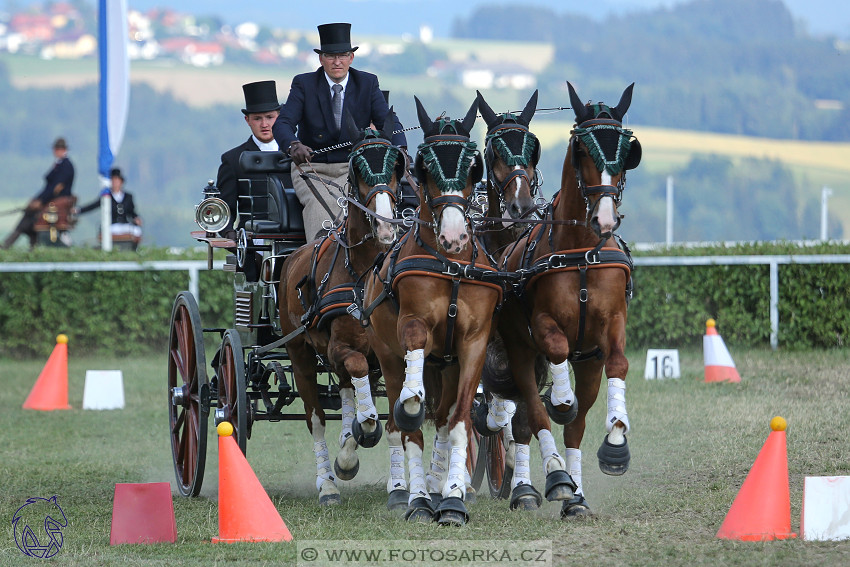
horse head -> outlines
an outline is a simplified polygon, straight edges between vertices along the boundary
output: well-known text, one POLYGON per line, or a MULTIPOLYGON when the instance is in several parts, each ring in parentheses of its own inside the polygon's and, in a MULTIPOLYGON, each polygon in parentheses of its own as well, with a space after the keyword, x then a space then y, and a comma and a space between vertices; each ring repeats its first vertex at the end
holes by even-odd
POLYGON ((477 115, 477 100, 473 102, 463 121, 440 115, 435 121, 430 118, 418 98, 414 96, 419 120, 424 136, 423 143, 419 145, 414 168, 422 193, 421 198, 427 205, 434 222, 434 230, 438 245, 451 254, 461 253, 471 239, 467 221, 470 205, 469 200, 475 184, 483 177, 483 161, 474 141, 470 141, 470 133, 477 115))
POLYGON ((535 196, 538 186, 536 166, 540 158, 541 146, 537 137, 529 131, 528 126, 536 110, 538 91, 534 92, 519 117, 512 113, 496 114, 486 102, 480 92, 476 91, 479 110, 487 125, 486 145, 484 153, 488 185, 497 191, 502 214, 506 212, 512 218, 523 218, 536 209, 535 196))
POLYGON ((584 105, 573 87, 568 81, 570 101, 576 117, 576 125, 572 131, 564 167, 563 183, 569 175, 570 168, 585 203, 587 224, 601 238, 609 238, 619 226, 621 218, 618 209, 625 186, 625 171, 637 167, 641 158, 641 146, 630 130, 622 128, 623 117, 630 106, 634 82, 625 89, 618 104, 612 108, 602 102, 584 105))
POLYGON ((400 184, 406 164, 406 159, 401 149, 392 144, 393 109, 390 107, 388 115, 384 122, 384 131, 379 131, 371 128, 359 129, 350 113, 346 112, 344 119, 347 134, 353 145, 349 158, 349 197, 373 213, 368 215, 372 235, 383 246, 389 246, 395 240, 396 232, 395 225, 383 219, 393 219, 395 215, 395 205, 400 199, 400 184))

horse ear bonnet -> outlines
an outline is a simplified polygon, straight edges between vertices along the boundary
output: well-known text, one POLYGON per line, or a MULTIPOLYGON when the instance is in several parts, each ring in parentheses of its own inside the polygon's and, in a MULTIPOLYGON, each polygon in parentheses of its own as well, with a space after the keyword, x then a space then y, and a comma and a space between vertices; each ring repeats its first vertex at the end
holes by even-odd
POLYGON ((640 164, 642 153, 641 145, 637 138, 632 138, 631 140, 629 152, 624 163, 624 168, 628 170, 634 169, 640 164))

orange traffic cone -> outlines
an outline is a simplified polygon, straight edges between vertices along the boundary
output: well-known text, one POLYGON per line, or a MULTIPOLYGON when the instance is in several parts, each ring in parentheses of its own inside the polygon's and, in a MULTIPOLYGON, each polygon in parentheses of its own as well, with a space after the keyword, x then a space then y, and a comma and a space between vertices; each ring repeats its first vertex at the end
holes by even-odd
POLYGON ((56 339, 57 343, 53 351, 23 405, 23 409, 43 410, 47 411, 61 409, 72 409, 68 402, 68 352, 67 348, 68 338, 65 334, 59 334, 56 339))
POLYGON ((225 543, 259 541, 292 541, 292 535, 254 473, 232 436, 233 429, 229 421, 218 424, 219 442, 219 536, 211 539, 213 543, 225 543))
POLYGON ((703 338, 705 374, 705 382, 731 382, 736 383, 741 381, 740 376, 722 338, 716 331, 716 323, 714 319, 708 319, 706 323, 706 333, 703 338))
POLYGON ((748 474, 716 536, 723 539, 731 539, 745 541, 765 541, 779 539, 795 538, 797 534, 791 531, 789 479, 787 463, 786 434, 786 422, 782 417, 776 416, 770 421, 771 431, 753 466, 748 474))

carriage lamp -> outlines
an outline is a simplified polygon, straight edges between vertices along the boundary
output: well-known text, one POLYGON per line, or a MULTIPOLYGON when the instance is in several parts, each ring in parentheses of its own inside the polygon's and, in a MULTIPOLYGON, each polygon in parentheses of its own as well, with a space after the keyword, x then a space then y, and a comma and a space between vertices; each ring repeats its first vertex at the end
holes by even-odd
POLYGON ((209 180, 207 185, 204 189, 204 199, 196 206, 195 213, 195 220, 199 227, 209 233, 215 233, 226 227, 230 219, 230 213, 229 206, 219 197, 220 193, 212 180, 209 180))

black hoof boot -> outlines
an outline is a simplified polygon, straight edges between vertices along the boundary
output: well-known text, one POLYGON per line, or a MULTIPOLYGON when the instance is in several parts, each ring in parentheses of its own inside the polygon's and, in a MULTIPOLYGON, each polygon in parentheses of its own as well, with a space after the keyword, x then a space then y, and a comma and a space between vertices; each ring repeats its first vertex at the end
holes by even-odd
POLYGON ((600 468, 602 472, 609 475, 618 476, 623 474, 628 470, 630 459, 630 453, 626 437, 622 445, 613 445, 608 440, 607 434, 597 453, 600 468))
POLYGON ((469 515, 462 499, 457 497, 450 497, 442 499, 435 513, 435 519, 441 525, 463 526, 469 521, 469 515))
POLYGON ((319 497, 319 504, 322 506, 328 506, 339 505, 341 502, 341 497, 338 493, 336 494, 329 494, 319 497))
POLYGON ((387 509, 391 511, 406 510, 408 506, 409 494, 408 490, 397 489, 390 492, 388 496, 387 509))
POLYGON ((480 403, 472 409, 472 416, 473 425, 478 434, 484 437, 492 436, 498 433, 499 431, 494 431, 489 428, 487 424, 487 417, 489 410, 489 405, 485 402, 480 403))
POLYGON ((396 426, 402 431, 409 432, 413 432, 419 430, 424 422, 425 407, 425 403, 420 403, 420 409, 418 413, 414 415, 408 414, 404 409, 403 403, 397 399, 394 404, 393 413, 396 426))
POLYGON ((530 484, 519 484, 511 491, 510 506, 510 510, 526 510, 531 511, 539 509, 543 499, 540 493, 530 484))
POLYGON ((423 497, 417 497, 409 504, 408 509, 404 516, 405 520, 410 522, 425 523, 432 523, 434 513, 430 501, 423 497))
POLYGON ((555 470, 547 474, 546 481, 545 494, 547 501, 555 501, 568 500, 573 498, 577 486, 568 473, 563 470, 555 470))
POLYGON ((337 477, 342 480, 351 480, 355 477, 359 470, 360 465, 358 460, 354 467, 350 469, 343 469, 339 466, 338 457, 334 462, 334 470, 337 477))
POLYGON ((377 445, 381 438, 382 437, 383 427, 380 420, 375 420, 376 426, 375 430, 370 433, 364 432, 362 425, 359 421, 355 420, 352 424, 352 433, 357 444, 365 448, 371 448, 377 445))
POLYGON ((578 411, 578 399, 575 400, 568 410, 564 411, 560 411, 553 406, 551 402, 551 392, 552 388, 550 387, 541 397, 548 414, 551 420, 560 425, 566 425, 570 423, 576 418, 578 411))
POLYGON ((577 494, 572 498, 563 502, 562 508, 559 516, 563 519, 574 519, 589 518, 593 516, 588 503, 583 495, 577 494))
POLYGON ((436 507, 437 506, 439 505, 442 499, 442 493, 440 492, 430 492, 429 495, 431 500, 432 506, 436 507))

